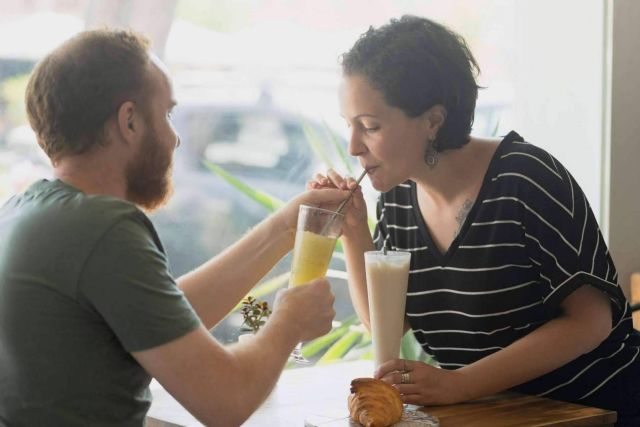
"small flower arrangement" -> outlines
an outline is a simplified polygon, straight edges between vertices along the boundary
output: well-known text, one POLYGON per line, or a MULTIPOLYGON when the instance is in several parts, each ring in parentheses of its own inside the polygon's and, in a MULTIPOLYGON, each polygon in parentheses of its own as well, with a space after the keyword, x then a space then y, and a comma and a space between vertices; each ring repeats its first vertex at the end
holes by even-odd
POLYGON ((242 306, 241 310, 244 320, 241 327, 250 330, 254 333, 257 333, 260 328, 266 323, 267 318, 271 315, 272 311, 269 307, 267 301, 257 301, 253 296, 248 296, 242 300, 242 306))

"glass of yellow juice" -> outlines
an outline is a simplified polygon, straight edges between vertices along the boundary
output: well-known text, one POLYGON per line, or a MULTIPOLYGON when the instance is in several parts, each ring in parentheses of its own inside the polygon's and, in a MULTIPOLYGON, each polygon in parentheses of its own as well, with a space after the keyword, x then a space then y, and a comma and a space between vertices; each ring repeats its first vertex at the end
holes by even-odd
MULTIPOLYGON (((289 287, 304 285, 316 279, 321 278, 326 275, 336 242, 341 232, 344 215, 328 210, 306 205, 300 205, 293 254, 289 287)), ((310 363, 301 353, 301 344, 299 343, 294 350, 291 357, 296 363, 310 363)))

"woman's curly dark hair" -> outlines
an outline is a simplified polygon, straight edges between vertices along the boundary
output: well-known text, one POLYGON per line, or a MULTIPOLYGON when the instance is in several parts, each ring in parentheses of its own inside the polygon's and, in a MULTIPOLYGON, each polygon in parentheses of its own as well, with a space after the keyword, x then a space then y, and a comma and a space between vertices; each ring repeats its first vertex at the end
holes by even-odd
POLYGON ((465 41, 461 36, 441 25, 428 19, 404 14, 400 19, 393 19, 387 24, 376 29, 372 27, 359 38, 351 49, 340 57, 344 75, 363 75, 375 89, 381 91, 387 103, 402 110, 410 117, 417 117, 435 105, 441 104, 447 111, 446 119, 434 142, 438 151, 463 147, 469 140, 479 87, 476 82, 479 67, 465 41))
POLYGON ((102 141, 102 133, 106 121, 115 114, 122 103, 128 100, 141 102, 143 111, 146 105, 142 103, 148 89, 148 67, 150 63, 147 39, 131 31, 106 29, 82 32, 70 39, 39 62, 29 80, 25 97, 28 119, 37 136, 38 143, 53 162, 65 155, 81 154, 102 141))

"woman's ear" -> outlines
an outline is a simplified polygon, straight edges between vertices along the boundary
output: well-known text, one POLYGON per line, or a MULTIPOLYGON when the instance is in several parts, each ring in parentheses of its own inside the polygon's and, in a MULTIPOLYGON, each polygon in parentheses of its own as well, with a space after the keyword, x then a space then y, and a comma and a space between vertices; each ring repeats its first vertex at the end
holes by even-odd
POLYGON ((132 101, 125 101, 119 108, 117 114, 117 121, 119 133, 127 143, 133 143, 141 135, 142 129, 142 123, 140 119, 140 115, 135 103, 132 101))
POLYGON ((447 115, 447 111, 443 105, 436 104, 424 113, 428 130, 430 131, 432 139, 435 139, 439 130, 444 124, 446 120, 447 115))

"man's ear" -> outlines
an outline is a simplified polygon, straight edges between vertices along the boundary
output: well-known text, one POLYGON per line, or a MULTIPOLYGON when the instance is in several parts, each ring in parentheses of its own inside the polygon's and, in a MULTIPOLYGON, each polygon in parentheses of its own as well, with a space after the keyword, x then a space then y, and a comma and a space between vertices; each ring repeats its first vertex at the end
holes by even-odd
POLYGON ((142 132, 142 123, 139 110, 133 101, 125 101, 119 108, 117 114, 117 122, 119 131, 125 142, 132 143, 136 141, 136 140, 142 132))

